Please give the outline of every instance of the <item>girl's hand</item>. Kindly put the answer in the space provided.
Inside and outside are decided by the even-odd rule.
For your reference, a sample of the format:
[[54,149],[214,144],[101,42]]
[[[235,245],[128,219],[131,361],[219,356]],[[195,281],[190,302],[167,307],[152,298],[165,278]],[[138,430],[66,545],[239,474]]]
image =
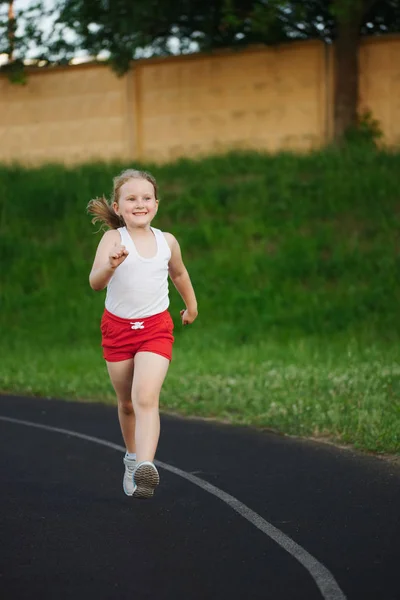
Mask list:
[[191,324],[195,320],[198,315],[198,311],[190,311],[187,309],[185,309],[180,311],[183,326],[184,325]]
[[120,265],[126,258],[129,254],[125,246],[119,244],[115,244],[109,255],[109,262],[110,266],[114,269]]

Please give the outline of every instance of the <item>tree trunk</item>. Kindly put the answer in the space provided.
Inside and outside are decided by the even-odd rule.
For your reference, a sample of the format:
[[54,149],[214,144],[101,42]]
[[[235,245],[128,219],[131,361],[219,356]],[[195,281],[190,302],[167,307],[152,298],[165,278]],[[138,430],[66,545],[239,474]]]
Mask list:
[[358,56],[359,52],[360,30],[363,20],[371,8],[376,4],[378,0],[333,0],[333,11],[337,20],[337,38],[335,42],[335,71],[334,104],[334,136],[336,140],[340,140],[348,128],[357,124],[357,120],[359,96],[359,65]]
[[8,39],[9,45],[8,58],[9,62],[12,62],[14,58],[14,49],[15,23],[14,4],[14,0],[9,0],[8,17]]
[[338,24],[338,36],[335,42],[335,65],[334,110],[334,138],[339,141],[349,127],[357,123],[357,114],[359,94],[359,66],[358,62],[359,40],[359,23],[357,18],[357,23],[352,23]]

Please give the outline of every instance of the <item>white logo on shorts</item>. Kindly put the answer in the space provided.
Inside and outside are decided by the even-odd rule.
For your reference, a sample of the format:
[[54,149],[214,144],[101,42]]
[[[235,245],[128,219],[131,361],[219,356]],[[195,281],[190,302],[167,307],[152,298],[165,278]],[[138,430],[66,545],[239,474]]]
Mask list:
[[140,329],[144,329],[144,322],[130,322],[131,326],[131,329],[135,330]]

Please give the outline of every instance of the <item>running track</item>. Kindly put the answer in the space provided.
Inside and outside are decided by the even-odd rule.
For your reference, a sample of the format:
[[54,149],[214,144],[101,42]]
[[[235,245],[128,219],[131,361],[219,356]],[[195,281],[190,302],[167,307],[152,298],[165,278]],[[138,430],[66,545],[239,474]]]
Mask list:
[[161,600],[226,600],[400,600],[400,467],[384,461],[328,446],[287,438],[273,434],[201,421],[162,416],[162,432],[158,454],[161,484],[153,501],[141,501],[126,497],[122,491],[122,444],[115,408],[103,405],[0,396],[0,468],[2,488],[0,499],[0,600],[32,599]]

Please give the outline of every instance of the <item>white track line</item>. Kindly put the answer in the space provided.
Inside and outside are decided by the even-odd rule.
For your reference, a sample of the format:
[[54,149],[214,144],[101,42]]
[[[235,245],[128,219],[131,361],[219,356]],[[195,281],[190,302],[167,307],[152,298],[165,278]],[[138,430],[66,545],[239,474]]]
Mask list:
[[[220,499],[227,504],[235,511],[273,540],[304,566],[314,580],[321,593],[324,600],[346,600],[345,596],[332,575],[328,569],[304,549],[281,531],[265,520],[261,516],[232,496],[200,478],[161,461],[155,461],[158,466],[187,480]],[[112,442],[73,431],[0,415],[0,420],[8,422],[32,427],[63,434],[99,444],[125,453],[125,448]]]

